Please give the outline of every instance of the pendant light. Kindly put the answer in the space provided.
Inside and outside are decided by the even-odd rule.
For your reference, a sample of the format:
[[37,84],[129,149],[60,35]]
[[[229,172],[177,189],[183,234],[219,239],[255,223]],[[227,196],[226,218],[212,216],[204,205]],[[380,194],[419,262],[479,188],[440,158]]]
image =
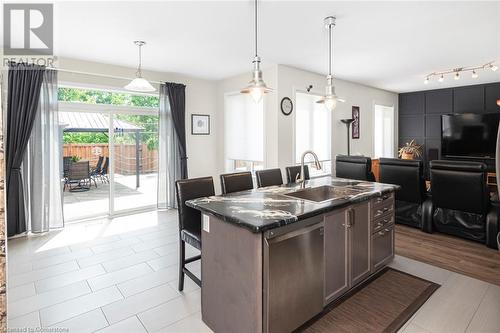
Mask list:
[[335,88],[333,84],[333,77],[332,73],[333,61],[333,38],[332,31],[335,26],[336,18],[332,16],[328,16],[324,20],[325,27],[328,29],[329,35],[329,55],[328,74],[326,78],[327,82],[325,95],[321,99],[317,101],[317,103],[324,104],[328,111],[332,111],[334,110],[338,102],[346,102],[335,94]]
[[153,92],[156,90],[146,79],[142,77],[142,47],[147,43],[144,41],[134,41],[134,44],[138,46],[139,50],[139,63],[138,68],[136,72],[136,77],[128,84],[124,87],[126,90],[140,92]]
[[262,72],[260,68],[260,64],[261,60],[258,54],[258,15],[257,0],[255,0],[254,4],[255,14],[255,54],[253,62],[254,67],[253,72],[253,79],[248,83],[250,84],[239,92],[245,94],[250,94],[256,103],[260,102],[264,94],[274,91],[265,84],[262,78]]

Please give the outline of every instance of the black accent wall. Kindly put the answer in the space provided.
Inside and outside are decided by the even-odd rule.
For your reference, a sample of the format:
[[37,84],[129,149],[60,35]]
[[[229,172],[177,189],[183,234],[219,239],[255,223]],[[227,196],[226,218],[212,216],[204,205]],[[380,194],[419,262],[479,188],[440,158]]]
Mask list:
[[424,154],[423,158],[424,162],[441,158],[441,115],[445,114],[470,112],[475,113],[481,113],[500,112],[500,106],[496,105],[496,100],[500,98],[500,82],[495,83],[450,88],[406,93],[399,94],[399,145],[400,147],[413,138],[420,144],[424,145]]

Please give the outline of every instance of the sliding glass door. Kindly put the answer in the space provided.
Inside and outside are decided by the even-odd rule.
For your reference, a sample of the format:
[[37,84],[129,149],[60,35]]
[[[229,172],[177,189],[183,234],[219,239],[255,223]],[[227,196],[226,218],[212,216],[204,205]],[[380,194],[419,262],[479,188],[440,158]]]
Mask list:
[[112,175],[113,183],[113,211],[117,212],[147,207],[155,207],[157,202],[158,162],[158,114],[113,114],[114,121],[121,129],[113,129],[113,148],[112,158],[114,171]]
[[99,216],[111,216],[129,211],[155,208],[157,204],[158,158],[158,98],[154,96],[131,95],[123,93],[109,92],[70,88],[60,88],[59,117],[62,128],[61,142],[63,149],[64,216],[66,221],[72,221]]

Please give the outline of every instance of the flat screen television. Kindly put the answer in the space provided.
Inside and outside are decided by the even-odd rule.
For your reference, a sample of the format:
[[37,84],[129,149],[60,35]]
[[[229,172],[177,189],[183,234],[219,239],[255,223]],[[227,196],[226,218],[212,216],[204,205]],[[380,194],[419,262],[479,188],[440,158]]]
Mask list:
[[466,114],[444,115],[441,116],[441,143],[442,147],[441,154],[445,157],[459,157],[466,158],[491,159],[495,158],[497,132],[500,119],[500,113],[489,113],[485,114],[465,113]]

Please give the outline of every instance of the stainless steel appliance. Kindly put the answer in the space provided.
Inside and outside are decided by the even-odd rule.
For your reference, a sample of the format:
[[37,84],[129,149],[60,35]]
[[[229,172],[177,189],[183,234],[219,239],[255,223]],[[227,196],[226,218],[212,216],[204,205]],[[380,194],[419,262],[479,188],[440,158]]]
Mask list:
[[323,216],[317,216],[300,223],[266,232],[264,242],[264,332],[288,332],[292,331],[323,310],[324,263],[324,239]]

